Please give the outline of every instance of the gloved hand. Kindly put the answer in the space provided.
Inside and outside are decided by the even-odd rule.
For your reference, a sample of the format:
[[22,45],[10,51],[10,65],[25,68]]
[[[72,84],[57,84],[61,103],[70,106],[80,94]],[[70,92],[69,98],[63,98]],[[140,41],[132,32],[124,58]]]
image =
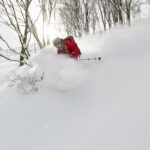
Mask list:
[[63,51],[64,54],[69,53],[71,52],[69,51]]

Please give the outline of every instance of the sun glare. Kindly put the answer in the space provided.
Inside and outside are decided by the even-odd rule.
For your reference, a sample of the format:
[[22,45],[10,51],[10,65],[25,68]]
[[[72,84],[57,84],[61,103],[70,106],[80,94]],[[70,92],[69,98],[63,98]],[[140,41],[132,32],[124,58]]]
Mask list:
[[[42,14],[40,14],[40,18],[39,16],[37,23],[36,21],[36,28],[37,26],[39,36],[43,38],[43,35],[45,40],[48,38],[49,38],[50,42],[56,37],[61,35],[60,34],[56,28],[58,27],[55,26],[54,19],[53,15],[52,15],[50,24],[48,25],[44,24],[44,28],[43,25],[43,23]],[[40,8],[37,3],[33,3],[31,9],[31,15],[34,21],[35,20],[36,20],[39,15],[40,11]],[[43,33],[44,30],[44,35]]]

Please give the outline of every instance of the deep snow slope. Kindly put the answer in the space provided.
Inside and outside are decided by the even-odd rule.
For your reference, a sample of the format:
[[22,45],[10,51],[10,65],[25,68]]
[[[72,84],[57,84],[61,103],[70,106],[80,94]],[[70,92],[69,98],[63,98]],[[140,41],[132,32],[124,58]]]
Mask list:
[[[1,85],[0,90],[0,150],[101,150],[150,150],[150,95],[150,72],[149,68],[150,62],[150,21],[145,21],[140,25],[130,28],[126,27],[112,30],[104,34],[93,35],[80,39],[76,39],[78,44],[82,51],[82,58],[102,56],[102,61],[75,61],[65,56],[57,55],[54,47],[48,47],[43,50],[32,58],[33,68],[24,67],[19,70],[15,64],[7,63],[3,61],[0,65],[0,81]],[[12,77],[12,70],[19,76],[30,76],[39,80],[43,74],[43,80],[36,83],[37,92],[25,94],[22,88],[21,83],[17,83],[15,87],[8,87],[9,82],[5,77]],[[27,85],[25,88],[30,91],[31,87]]]

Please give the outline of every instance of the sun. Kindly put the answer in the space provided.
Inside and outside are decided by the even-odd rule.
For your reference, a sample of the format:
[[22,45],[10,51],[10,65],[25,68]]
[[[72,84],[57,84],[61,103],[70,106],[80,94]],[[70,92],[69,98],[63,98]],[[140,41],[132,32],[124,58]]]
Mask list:
[[46,42],[48,38],[50,41],[51,42],[55,37],[59,36],[59,34],[57,30],[57,27],[55,26],[53,14],[52,15],[50,23],[48,25],[45,21],[43,24],[43,19],[41,9],[38,4],[39,3],[36,3],[34,2],[31,7],[30,9],[30,13],[34,23],[36,19],[37,20],[35,24],[39,37],[42,41],[44,38]]

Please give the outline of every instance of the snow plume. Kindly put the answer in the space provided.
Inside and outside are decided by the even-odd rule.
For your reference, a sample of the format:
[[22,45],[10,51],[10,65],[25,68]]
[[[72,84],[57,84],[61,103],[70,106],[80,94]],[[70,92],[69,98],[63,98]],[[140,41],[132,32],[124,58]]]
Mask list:
[[70,90],[76,88],[84,82],[85,82],[88,76],[88,71],[81,62],[75,60],[64,55],[57,55],[56,53],[56,49],[52,47],[48,47],[44,49],[38,54],[38,55],[33,58],[34,64],[37,68],[37,70],[36,68],[37,74],[43,74],[43,79],[44,79],[42,84],[48,88],[56,89],[59,90],[63,91]]
[[149,51],[150,43],[149,45],[150,33],[149,27],[150,21],[148,20],[142,20],[142,22],[141,23],[137,25],[137,24],[132,25],[132,27],[126,26],[120,26],[116,28],[114,28],[104,33],[99,33],[95,35],[90,35],[86,37],[80,39],[76,39],[79,44],[79,46],[84,55],[91,57],[100,56],[104,59],[116,58],[124,58],[126,59],[131,58],[135,58],[135,56],[140,57],[149,53]]
[[119,58],[119,57],[123,57],[127,59],[129,58],[140,57],[142,56],[140,55],[147,55],[148,52],[149,54],[149,40],[150,36],[149,23],[148,25],[145,21],[145,25],[135,26],[131,27],[133,28],[125,27],[123,31],[122,28],[115,30],[117,29],[114,29],[110,31],[107,32],[100,40],[99,48],[102,49],[102,53],[103,57],[106,57],[111,56]]
[[[95,35],[91,35],[84,37],[80,39],[75,39],[82,53],[81,58],[89,58],[102,57],[102,60],[100,62],[92,61],[78,61],[71,58],[65,55],[59,55],[56,53],[56,49],[52,46],[47,47],[43,49],[31,59],[33,63],[33,67],[31,68],[27,67],[23,67],[16,72],[16,75],[22,80],[17,80],[14,78],[17,82],[13,83],[20,87],[28,93],[33,90],[33,91],[37,91],[37,89],[46,88],[50,88],[51,90],[62,91],[71,91],[72,89],[76,89],[80,88],[82,92],[82,86],[86,86],[90,81],[95,82],[99,75],[93,79],[93,74],[102,74],[103,62],[108,62],[112,60],[123,59],[127,62],[129,60],[137,58],[141,58],[143,56],[147,56],[143,58],[148,58],[150,54],[149,51],[149,47],[150,32],[149,27],[150,21],[143,21],[140,25],[136,25],[132,27],[126,27],[118,29],[113,29],[108,31],[104,34],[100,33]],[[28,80],[31,84],[28,84]],[[98,69],[100,71],[97,73]],[[43,78],[43,80],[40,79]],[[26,87],[23,86],[26,85]]]

